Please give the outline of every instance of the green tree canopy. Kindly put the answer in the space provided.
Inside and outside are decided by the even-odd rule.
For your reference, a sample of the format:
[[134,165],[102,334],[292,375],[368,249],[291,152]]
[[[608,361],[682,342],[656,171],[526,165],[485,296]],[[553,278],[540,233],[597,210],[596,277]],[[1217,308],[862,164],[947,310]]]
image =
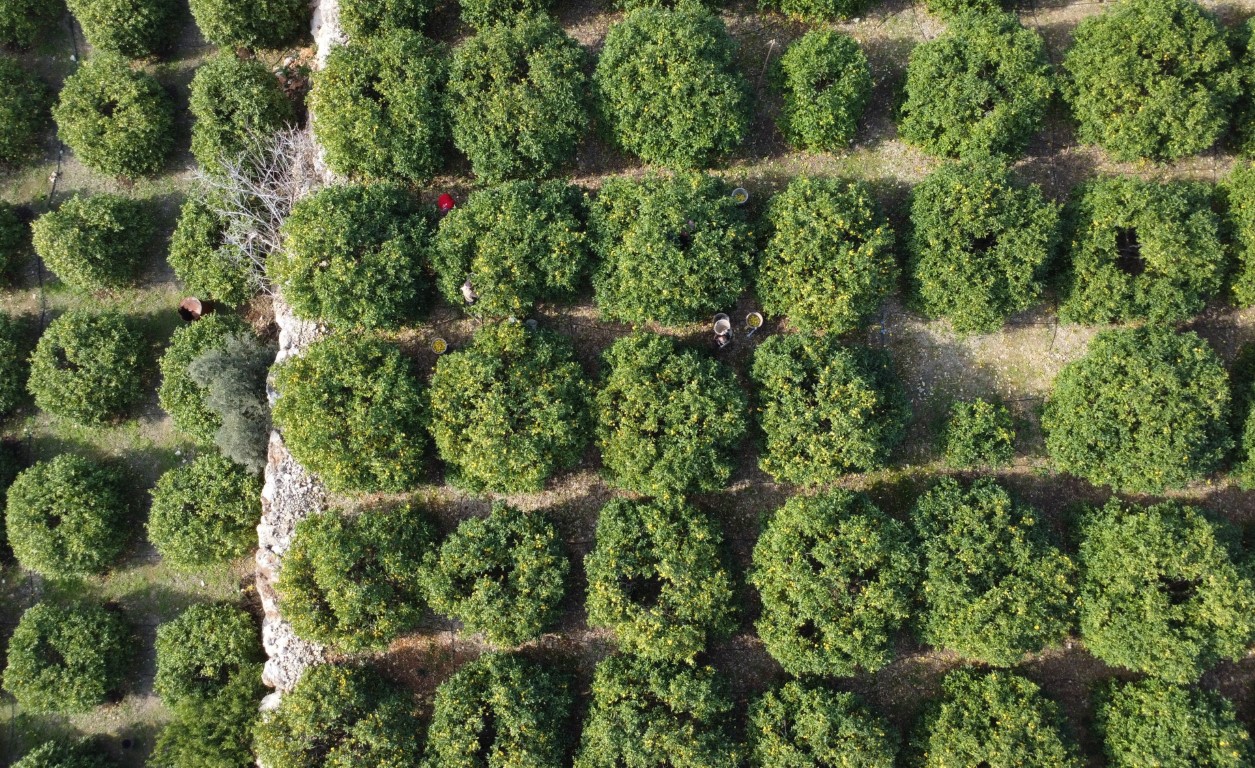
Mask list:
[[32,241],[37,254],[62,283],[79,293],[110,291],[134,285],[142,268],[145,257],[154,244],[156,227],[153,215],[144,202],[108,193],[85,196],[74,195],[58,208],[42,215],[32,225]]
[[224,48],[279,48],[290,42],[308,28],[310,6],[301,0],[189,0],[191,12],[201,32],[207,40]]
[[230,53],[220,52],[197,69],[190,85],[189,108],[195,121],[192,128],[191,150],[199,166],[210,171],[220,171],[224,161],[233,161],[255,141],[261,140],[295,121],[295,111],[292,103],[285,95],[276,77],[264,63],[256,59],[240,59]]
[[[783,106],[776,122],[787,141],[796,148],[810,151],[837,152],[848,148],[856,135],[859,121],[871,97],[872,77],[868,60],[857,43],[849,36],[833,30],[819,29],[808,32],[789,46],[774,69],[775,86],[783,93]],[[804,6],[828,4],[821,2],[782,0],[781,4]],[[847,0],[836,0],[830,4],[843,4]]]
[[157,670],[153,688],[167,705],[176,708],[184,702],[202,703],[222,693],[234,678],[243,676],[260,684],[263,656],[259,629],[253,617],[238,607],[227,604],[199,604],[186,609],[175,618],[158,626],[155,646]]
[[[15,168],[21,167],[42,155],[44,134],[50,125],[51,91],[41,79],[21,65],[17,60],[0,54],[0,167]],[[0,9],[0,40],[3,36],[5,9]]]
[[158,364],[162,379],[157,392],[159,405],[170,415],[176,429],[190,437],[201,445],[211,445],[216,432],[221,426],[221,418],[208,407],[206,400],[209,393],[190,376],[192,362],[211,351],[223,349],[233,336],[249,332],[247,326],[237,316],[220,313],[212,313],[175,330]]
[[166,562],[180,568],[192,569],[236,559],[249,554],[258,546],[256,528],[260,514],[261,481],[256,475],[216,452],[207,452],[161,476],[151,491],[152,503],[147,524],[148,538]]
[[826,768],[838,766],[853,768],[894,768],[899,739],[889,724],[863,706],[853,694],[834,692],[818,686],[791,681],[777,689],[767,691],[750,705],[748,734],[750,765],[754,768]]
[[1255,760],[1249,733],[1238,720],[1232,704],[1216,693],[1200,689],[1180,687],[1155,679],[1114,685],[1099,699],[1096,716],[1097,728],[1103,738],[1105,753],[1112,768],[1132,768],[1149,764],[1172,768],[1245,768]]
[[[177,20],[181,12],[177,0],[66,0],[66,4],[79,23],[88,42],[94,51],[123,55],[128,58],[143,58],[166,52],[173,41],[178,28]],[[51,0],[38,0],[53,9],[59,5]]]

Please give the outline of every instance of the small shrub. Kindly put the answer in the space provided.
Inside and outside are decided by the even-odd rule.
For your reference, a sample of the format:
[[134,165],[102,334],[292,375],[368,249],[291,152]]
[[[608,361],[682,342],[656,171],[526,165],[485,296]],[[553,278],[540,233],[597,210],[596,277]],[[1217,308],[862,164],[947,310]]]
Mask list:
[[1104,740],[1104,751],[1112,768],[1129,768],[1148,764],[1194,766],[1198,768],[1241,768],[1250,764],[1254,757],[1249,734],[1237,718],[1232,703],[1214,692],[1176,686],[1153,679],[1112,685],[1099,700],[1096,713],[1097,727]]
[[220,691],[204,701],[190,701],[173,707],[173,717],[158,734],[154,749],[146,764],[150,768],[247,768],[257,763],[252,747],[254,730],[259,719],[258,702],[266,692],[259,675],[235,675],[229,679]]
[[0,201],[0,284],[7,283],[24,261],[30,248],[30,227],[23,212],[16,206]]
[[191,607],[158,627],[155,646],[157,670],[153,688],[167,706],[176,708],[185,703],[203,703],[222,693],[234,678],[242,676],[260,682],[261,668],[264,658],[259,631],[254,618],[239,608],[225,604],[200,604]]
[[[472,192],[466,203],[453,209],[441,220],[433,250],[433,263],[440,292],[447,301],[478,317],[521,317],[529,314],[538,302],[555,301],[572,298],[585,276],[588,260],[588,245],[582,222],[584,212],[578,189],[559,181],[539,182],[509,182]],[[461,286],[469,279],[478,299],[466,306]]]
[[372,338],[334,335],[310,344],[302,355],[289,359],[274,370],[274,386],[280,395],[273,409],[273,420],[283,434],[287,446],[297,461],[319,475],[330,490],[403,492],[412,488],[422,475],[426,428],[426,399],[409,363],[394,346]]
[[430,396],[432,418],[431,433],[451,482],[467,489],[511,493],[539,491],[557,470],[572,466],[580,458],[592,431],[588,406],[590,392],[569,343],[559,335],[545,331],[530,331],[517,322],[483,326],[467,348],[440,357],[431,381]]
[[88,741],[79,742],[72,744],[49,741],[26,753],[22,759],[13,764],[13,768],[116,768],[117,764],[113,760],[99,752],[98,746]]
[[235,160],[257,135],[267,136],[294,122],[295,112],[292,103],[285,95],[276,77],[265,64],[256,59],[242,60],[231,54],[221,52],[197,69],[190,86],[189,108],[195,120],[192,129],[191,150],[200,166],[208,171],[220,171],[223,160]]
[[981,478],[966,489],[956,481],[946,477],[918,499],[911,517],[921,537],[925,566],[923,593],[925,608],[920,634],[927,643],[994,666],[1011,666],[1025,655],[1059,643],[1072,631],[1076,567],[1073,561],[1050,543],[1032,508],[1018,503],[993,478]]
[[770,517],[754,549],[750,583],[758,590],[763,607],[756,628],[768,652],[793,676],[851,676],[861,669],[874,672],[894,659],[894,637],[910,616],[919,576],[913,539],[907,527],[883,514],[863,495],[840,489],[814,497],[794,496]]
[[142,397],[139,352],[143,342],[140,336],[128,328],[122,316],[114,313],[94,314],[81,310],[69,310],[49,323],[32,354],[28,389],[40,409],[81,424],[103,423],[129,410]]
[[170,416],[176,428],[202,445],[210,445],[222,422],[206,403],[208,392],[191,377],[189,369],[193,361],[211,350],[222,349],[232,336],[247,332],[247,326],[236,316],[214,313],[176,329],[159,362],[161,381],[158,391],[158,403]]
[[9,416],[21,403],[24,396],[24,385],[29,371],[23,352],[24,345],[22,327],[9,315],[0,311],[0,419]]
[[598,413],[597,440],[606,474],[610,484],[653,497],[716,490],[725,486],[734,468],[734,450],[748,430],[748,401],[729,369],[696,351],[682,350],[668,337],[639,333],[616,342],[603,353],[604,377],[595,399]]
[[594,74],[594,89],[602,118],[615,142],[623,149],[647,162],[676,168],[699,168],[739,147],[748,131],[750,122],[749,86],[735,67],[735,46],[718,16],[692,3],[674,9],[644,8],[630,12],[625,19],[610,28]]
[[117,55],[97,54],[88,60],[65,80],[58,103],[53,110],[59,136],[86,166],[105,175],[131,177],[155,174],[161,170],[172,150],[175,132],[173,103],[169,95],[151,75],[132,69],[130,63]]
[[255,530],[260,512],[258,501],[262,489],[259,479],[227,458],[215,453],[207,453],[199,456],[192,462],[166,472],[151,491],[153,501],[147,526],[149,539],[165,561],[181,568],[194,568],[229,561],[248,554],[258,545]]
[[1041,35],[1020,25],[1015,14],[978,13],[959,16],[952,21],[946,34],[917,46],[910,54],[903,102],[899,112],[899,134],[906,141],[933,155],[948,157],[977,157],[991,155],[1019,155],[1040,127],[1055,87]]
[[32,240],[35,250],[48,268],[65,284],[76,291],[89,292],[113,290],[133,285],[141,270],[144,257],[155,239],[155,223],[144,203],[114,194],[102,193],[85,197],[76,195],[55,210],[42,215],[32,224]]
[[206,198],[193,195],[183,204],[171,241],[167,259],[176,276],[184,283],[185,290],[192,295],[211,299],[228,307],[242,305],[261,289],[261,282],[251,263],[240,250],[227,244],[228,223],[220,217]]
[[981,467],[1003,467],[1010,464],[1014,456],[1015,429],[1011,414],[1004,405],[978,398],[968,401],[955,401],[951,406],[943,437],[945,460],[951,467],[962,469]]
[[418,575],[426,598],[433,611],[459,620],[465,633],[482,633],[495,646],[516,646],[538,637],[557,616],[558,605],[565,591],[564,582],[569,566],[554,526],[541,514],[524,512],[498,502],[488,517],[465,520],[427,561]]
[[391,509],[367,509],[353,515],[330,511],[305,518],[297,524],[292,547],[287,552],[276,588],[286,618],[299,636],[350,652],[383,648],[395,637],[415,627],[424,611],[417,571],[426,555],[433,549],[435,536],[423,510],[415,504]]
[[313,131],[325,151],[326,163],[337,173],[357,177],[427,180],[441,169],[449,131],[442,92],[446,81],[446,65],[437,45],[413,31],[393,30],[383,35],[332,49],[325,67],[314,76],[309,101],[310,110],[318,115]]
[[1112,500],[1105,507],[1091,511],[1081,522],[1079,554],[1082,566],[1079,625],[1086,649],[1109,665],[1121,666],[1178,683],[1191,682],[1220,661],[1241,659],[1255,635],[1255,585],[1237,562],[1231,547],[1236,535],[1226,526],[1209,521],[1199,509],[1169,502],[1143,508]]
[[1248,19],[1244,24],[1232,33],[1237,38],[1234,42],[1235,65],[1239,78],[1239,87],[1237,100],[1234,106],[1232,123],[1236,137],[1237,148],[1247,157],[1255,155],[1255,20]]
[[12,168],[21,167],[42,154],[44,133],[50,123],[51,92],[43,82],[14,59],[0,54],[0,166]]
[[757,410],[766,441],[759,466],[780,481],[812,486],[831,482],[848,472],[873,470],[885,466],[890,451],[901,441],[912,412],[901,383],[895,378],[886,355],[875,350],[841,346],[832,334],[821,337],[799,334],[769,337],[755,351],[750,375],[758,390],[759,406]]
[[844,20],[862,13],[867,6],[866,0],[760,0],[760,7],[765,10],[777,10],[791,18],[809,22],[820,23],[833,19]]
[[865,708],[853,694],[833,692],[821,687],[790,681],[778,689],[767,691],[751,704],[749,712],[749,757],[752,768],[822,768],[826,766],[858,766],[862,768],[893,768],[898,747],[898,737],[885,721]]
[[95,51],[121,55],[133,59],[144,58],[165,52],[173,42],[179,26],[180,9],[175,0],[66,0],[66,4],[79,22],[87,41]]
[[480,657],[462,667],[436,690],[424,764],[425,768],[476,768],[487,765],[524,765],[534,768],[559,768],[565,764],[564,728],[573,701],[565,685],[541,666],[512,655],[492,653]]
[[371,668],[324,664],[312,667],[306,671],[291,692],[285,694],[278,708],[264,718],[256,733],[257,760],[272,768],[322,768],[326,766],[410,766],[418,763],[420,725],[415,712],[415,704],[409,693],[387,682]]
[[1223,201],[1225,233],[1231,243],[1234,261],[1231,279],[1231,297],[1234,303],[1241,307],[1255,306],[1255,163],[1239,161],[1217,190]]
[[436,4],[434,0],[347,0],[339,5],[341,24],[349,39],[359,39],[384,34],[394,29],[421,30]]
[[774,69],[776,84],[783,94],[783,106],[777,121],[780,131],[793,147],[809,151],[838,152],[848,147],[855,137],[860,119],[870,99],[872,80],[869,63],[858,44],[850,36],[831,30],[812,30],[790,45]]
[[198,27],[206,39],[222,48],[279,48],[299,37],[308,27],[309,5],[301,0],[190,0],[191,11]]
[[26,48],[31,46],[57,24],[64,9],[64,4],[55,0],[4,0],[0,5],[0,44],[20,48]]
[[593,249],[602,261],[592,277],[598,311],[608,318],[634,323],[656,322],[673,325],[695,321],[734,303],[746,287],[756,248],[750,231],[723,182],[702,174],[685,174],[669,177],[649,176],[640,181],[623,178],[607,180],[590,208],[589,227]]
[[992,768],[1008,768],[1031,765],[1040,768],[1078,768],[1081,764],[1071,743],[1064,734],[1063,722],[1056,704],[1044,696],[1034,683],[1016,674],[1000,671],[984,674],[960,668],[948,674],[943,683],[943,697],[928,707],[922,720],[915,750],[920,759],[910,764],[928,768],[942,768],[955,765],[986,765]]
[[416,201],[402,187],[389,184],[328,186],[297,202],[283,225],[285,249],[267,259],[267,272],[297,316],[343,327],[375,328],[394,327],[414,318],[426,307],[423,272],[430,228]]
[[120,614],[102,606],[86,603],[63,605],[39,602],[23,614],[8,644],[7,663],[4,673],[4,687],[24,710],[36,713],[58,712],[75,713],[85,712],[104,702],[109,694],[121,691],[126,684],[132,653],[131,631]]
[[1068,210],[1070,273],[1059,315],[1068,322],[1101,323],[1145,319],[1160,323],[1184,320],[1202,311],[1208,299],[1221,290],[1228,267],[1226,250],[1220,238],[1220,219],[1212,210],[1212,190],[1207,184],[1184,182],[1153,183],[1131,177],[1110,177],[1088,183],[1079,190]]
[[608,766],[641,766],[674,765],[686,768],[724,768],[740,763],[740,752],[726,731],[732,703],[712,668],[673,662],[662,663],[632,656],[613,655],[598,663],[592,683],[592,702],[582,730],[582,741],[573,768],[604,768]]
[[589,626],[611,628],[623,650],[654,661],[672,659],[690,661],[706,647],[708,639],[729,634],[736,626],[736,609],[731,578],[724,566],[721,553],[722,539],[717,526],[706,516],[681,500],[631,501],[615,497],[601,509],[597,524],[595,549],[585,558],[588,587],[586,606]]
[[1076,28],[1073,41],[1062,63],[1067,75],[1063,92],[1079,125],[1079,140],[1100,145],[1119,162],[1146,158],[1163,162],[1202,152],[1212,146],[1228,126],[1228,109],[1240,91],[1240,80],[1221,26],[1193,0],[1122,0],[1103,13],[1083,20]]
[[553,0],[459,0],[461,19],[468,24],[481,30],[500,24],[508,24],[521,17],[543,15],[552,8]]
[[50,578],[83,576],[103,573],[117,560],[130,542],[130,510],[122,476],[114,469],[71,454],[62,454],[50,460],[40,462],[20,473],[7,491],[6,526],[9,543],[18,562],[25,568]]
[[588,90],[583,49],[554,20],[544,15],[520,17],[509,24],[493,24],[461,44],[452,57],[447,99],[454,145],[466,155],[476,176],[487,184],[513,178],[547,177],[570,162],[589,122]]
[[222,348],[209,350],[192,361],[188,368],[189,377],[206,393],[204,404],[222,422],[212,440],[223,455],[254,473],[261,472],[265,467],[271,428],[270,408],[267,393],[266,382],[274,351],[258,343],[250,332],[231,336]]
[[758,274],[757,289],[764,311],[774,315],[787,315],[792,326],[804,331],[825,331],[836,334],[852,331],[877,309],[895,286],[899,272],[893,252],[894,234],[868,187],[864,182],[798,177],[769,201],[765,219],[769,239]]
[[1011,315],[1028,309],[1041,298],[1048,272],[1059,242],[1059,207],[1045,198],[1038,186],[1016,186],[1006,167],[994,161],[973,161],[943,166],[914,188],[911,205],[912,232],[908,240],[912,301],[927,315],[947,318],[958,333],[986,333],[998,330]]
[[1167,328],[1138,328],[1103,332],[1092,341],[1085,357],[1066,366],[1058,375],[1041,417],[1048,452],[1058,469],[1081,477],[1094,484],[1130,492],[1149,493],[1180,487],[1216,469],[1232,446],[1230,434],[1230,395],[1227,375],[1220,361],[1208,344],[1192,332],[1178,334]]

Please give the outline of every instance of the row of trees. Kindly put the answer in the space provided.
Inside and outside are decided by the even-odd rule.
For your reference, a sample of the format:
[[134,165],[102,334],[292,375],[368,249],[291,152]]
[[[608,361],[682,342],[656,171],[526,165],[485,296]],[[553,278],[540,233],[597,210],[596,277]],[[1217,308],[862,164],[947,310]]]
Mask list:
[[[733,740],[733,699],[711,667],[659,664],[628,656],[610,656],[597,665],[579,742],[566,737],[573,710],[570,683],[562,674],[519,656],[490,654],[469,663],[437,689],[424,749],[420,745],[415,707],[409,697],[368,667],[325,666],[312,669],[258,729],[257,744],[260,760],[275,768],[310,768],[349,758],[399,766],[470,768],[488,761],[558,768],[573,751],[575,768],[669,764],[695,767],[849,765],[889,768],[897,764],[936,768],[953,765],[1072,767],[1082,765],[1076,745],[1056,705],[1029,679],[1007,672],[952,671],[944,678],[939,696],[928,703],[905,744],[893,727],[854,696],[807,682],[790,682],[757,697],[749,704],[746,745]],[[1249,738],[1229,702],[1214,693],[1152,681],[1114,684],[1098,696],[1098,731],[1111,765],[1124,768],[1151,762],[1207,768],[1243,765],[1253,757]]]

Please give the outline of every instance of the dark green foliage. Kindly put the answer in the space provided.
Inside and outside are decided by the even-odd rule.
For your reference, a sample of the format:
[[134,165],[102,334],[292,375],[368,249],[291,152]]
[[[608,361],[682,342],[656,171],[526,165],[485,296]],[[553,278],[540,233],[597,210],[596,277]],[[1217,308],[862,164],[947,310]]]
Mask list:
[[1235,64],[1239,79],[1238,98],[1233,110],[1233,126],[1239,151],[1248,157],[1255,154],[1255,20],[1248,19],[1244,24],[1232,33],[1237,38],[1234,42]]
[[27,48],[45,35],[56,25],[64,9],[64,4],[58,0],[0,0],[0,45]]
[[270,768],[325,768],[358,766],[376,768],[411,768],[418,762],[420,725],[416,716],[414,702],[409,694],[387,682],[371,668],[325,664],[315,666],[306,671],[292,691],[284,696],[278,709],[264,719],[257,731],[256,747],[259,760]]
[[319,475],[328,488],[336,492],[355,491],[405,492],[415,486],[422,474],[426,435],[426,399],[410,363],[393,345],[370,337],[334,335],[310,344],[302,355],[287,360],[274,370],[274,387],[280,395],[273,409],[274,422],[283,433],[286,445],[298,462]]
[[9,416],[23,400],[25,391],[24,386],[27,376],[28,366],[23,353],[25,347],[22,327],[8,314],[0,312],[0,419]]
[[79,22],[87,41],[95,51],[121,55],[133,59],[143,58],[164,52],[173,41],[178,28],[179,4],[174,0],[66,0],[66,4]]
[[997,161],[981,160],[944,165],[913,189],[911,206],[911,234],[908,240],[913,300],[926,315],[948,318],[957,333],[996,332],[1012,314],[1028,309],[1040,299],[1051,262],[1059,242],[1059,206],[1046,199],[1037,185],[1022,187],[1015,184],[1007,168]]
[[58,208],[39,217],[32,225],[32,241],[35,250],[48,268],[68,287],[83,293],[118,289],[134,284],[155,236],[155,222],[145,203],[108,192],[83,197],[76,194]]
[[0,201],[0,285],[7,284],[17,270],[23,263],[30,249],[30,228],[19,208],[9,203]]
[[1122,0],[1099,15],[1086,18],[1076,27],[1072,44],[1062,62],[1068,76],[1063,91],[1079,124],[1079,139],[1105,148],[1116,160],[1171,160],[1205,151],[1214,144],[1228,126],[1228,109],[1240,91],[1240,76],[1232,65],[1232,56],[1224,32],[1212,16],[1191,0]]
[[1255,163],[1239,161],[1217,190],[1224,201],[1225,224],[1233,253],[1233,265],[1231,281],[1232,300],[1240,307],[1255,306]]
[[931,704],[923,717],[917,744],[917,759],[909,764],[923,768],[948,768],[952,766],[986,766],[990,768],[1018,768],[1023,765],[1038,768],[1080,768],[1075,750],[1063,732],[1063,722],[1055,703],[1044,696],[1035,683],[1009,672],[993,672],[984,674],[959,668],[946,676],[943,685],[943,698]]
[[960,15],[951,22],[948,33],[919,45],[910,53],[904,99],[899,112],[899,133],[903,139],[934,155],[949,157],[978,157],[990,155],[1019,155],[1040,127],[1055,86],[1041,37],[1036,32],[1022,27],[1014,14],[997,13]]
[[298,37],[308,28],[309,4],[301,0],[190,0],[191,12],[201,32],[207,40],[224,48],[278,48]]
[[[473,192],[465,203],[453,209],[440,222],[432,257],[440,292],[447,301],[478,317],[523,317],[540,301],[558,301],[572,297],[585,275],[588,259],[587,237],[583,231],[583,206],[578,188],[559,181],[539,182],[509,182]],[[474,303],[466,306],[461,286],[469,279],[478,297]]]
[[683,4],[675,9],[643,8],[629,12],[626,19],[609,28],[593,79],[601,116],[618,146],[647,162],[675,168],[699,168],[739,147],[748,131],[751,114],[748,84],[735,66],[736,48],[719,17],[695,4]]
[[236,159],[248,146],[249,142],[271,134],[296,120],[292,102],[285,96],[277,78],[264,63],[255,59],[242,60],[231,54],[221,52],[197,69],[190,86],[189,108],[195,120],[192,130],[191,150],[201,167],[210,171],[220,170],[222,161]]
[[158,391],[158,403],[170,416],[176,428],[202,445],[211,445],[216,432],[221,425],[221,420],[206,404],[207,391],[190,376],[189,368],[193,361],[210,351],[222,349],[232,336],[248,332],[247,327],[240,319],[232,315],[214,313],[176,329],[159,362],[161,381]]
[[898,270],[893,251],[895,236],[867,184],[857,181],[796,177],[783,192],[770,199],[765,219],[769,239],[757,278],[757,289],[764,311],[773,315],[787,315],[792,326],[804,331],[825,331],[836,334],[853,330],[878,308],[897,283]]
[[199,604],[186,609],[178,617],[159,626],[155,644],[157,669],[153,688],[166,705],[175,708],[184,703],[203,704],[223,692],[234,678],[242,676],[260,682],[261,663],[264,659],[258,627],[253,617],[239,608],[226,604]]
[[950,407],[943,437],[943,446],[946,463],[955,468],[966,469],[981,467],[1002,467],[1010,464],[1014,456],[1015,427],[1011,415],[1004,405],[977,398],[969,401],[955,401]]
[[792,675],[851,676],[860,670],[875,671],[894,659],[894,636],[910,616],[919,578],[914,540],[905,525],[884,515],[864,496],[840,488],[815,497],[795,496],[771,516],[754,549],[750,582],[758,590],[763,608],[756,628],[768,652]]
[[269,403],[267,397],[266,378],[274,356],[273,350],[258,343],[251,333],[241,333],[228,338],[223,347],[210,350],[196,358],[188,367],[188,374],[205,394],[204,404],[222,423],[213,436],[213,442],[224,456],[254,472],[260,472],[265,467],[271,424]]
[[867,6],[866,0],[760,0],[760,8],[776,10],[794,19],[818,23],[833,19],[846,19],[861,13]]
[[749,713],[750,765],[754,768],[824,768],[840,766],[851,768],[893,768],[898,747],[898,737],[884,720],[866,709],[853,694],[833,692],[824,688],[791,681],[780,688],[766,692],[751,704]]
[[139,352],[142,346],[140,335],[128,328],[122,315],[110,312],[95,314],[82,310],[69,310],[51,322],[42,335],[31,358],[31,370],[27,386],[40,409],[81,424],[98,424],[114,419],[129,410],[142,396]]
[[285,617],[299,636],[350,652],[383,648],[396,636],[415,627],[424,613],[418,569],[434,546],[435,534],[422,508],[415,504],[391,508],[370,508],[351,514],[329,511],[304,519],[297,524],[293,544],[286,554],[276,587]]
[[258,674],[241,674],[230,677],[221,690],[206,700],[181,703],[173,708],[173,718],[160,732],[153,752],[146,764],[148,768],[252,768],[256,763],[252,748],[253,732],[258,721],[258,701],[267,693]]
[[339,4],[340,22],[349,39],[359,39],[385,33],[393,29],[403,29],[420,30],[436,4],[434,0],[347,0]]
[[204,197],[192,196],[183,204],[171,241],[167,259],[176,276],[183,282],[187,292],[198,297],[211,299],[226,306],[240,306],[260,290],[260,280],[251,263],[240,250],[227,244],[226,237],[228,224],[215,213],[212,203]]
[[543,514],[523,512],[503,503],[496,503],[487,518],[469,518],[428,558],[418,576],[427,600],[434,611],[458,620],[466,633],[483,633],[489,642],[498,646],[515,646],[538,637],[557,616],[558,605],[565,591],[564,582],[569,566],[556,531]]
[[732,703],[712,668],[673,662],[658,662],[632,656],[612,655],[597,665],[592,684],[592,703],[583,727],[581,745],[573,768],[651,768],[665,765],[674,768],[727,768],[738,764],[742,755],[726,731]]
[[[51,91],[40,79],[12,58],[0,54],[0,166],[12,168],[21,167],[41,154],[45,129],[50,125]],[[0,17],[5,12],[0,8]]]
[[411,30],[394,30],[382,35],[331,49],[325,68],[315,74],[307,104],[318,116],[313,129],[326,154],[326,162],[335,172],[353,177],[394,178],[422,181],[436,174],[441,168],[449,132],[443,94],[447,73],[445,61],[437,45]]
[[1193,182],[1150,182],[1131,177],[1108,177],[1091,182],[1078,189],[1068,209],[1070,272],[1059,316],[1067,322],[1100,323],[1145,319],[1160,323],[1184,320],[1202,311],[1207,301],[1222,288],[1229,258],[1220,237],[1220,220],[1211,208],[1212,190],[1209,185]]
[[261,484],[258,478],[219,453],[204,453],[193,461],[166,472],[151,491],[153,500],[147,527],[149,539],[166,562],[181,568],[194,568],[228,561],[248,554],[257,546],[256,525],[260,513],[259,500]]
[[5,512],[8,541],[18,562],[25,568],[50,578],[83,576],[104,573],[119,557],[131,540],[130,513],[124,480],[117,470],[71,454],[61,454],[50,460],[40,462],[20,473],[9,488]]
[[132,68],[129,62],[117,55],[96,54],[65,80],[58,103],[53,110],[59,136],[85,165],[98,172],[112,176],[132,177],[155,174],[162,169],[173,148],[174,134],[174,107],[171,97],[151,75]]
[[586,606],[589,626],[611,628],[623,650],[654,661],[673,659],[689,661],[705,649],[708,639],[729,634],[736,626],[736,609],[731,578],[722,562],[722,534],[710,518],[681,499],[633,501],[615,497],[601,509],[597,524],[595,549],[584,559],[588,583]]
[[769,337],[756,348],[750,375],[757,388],[759,422],[766,436],[765,450],[760,457],[759,466],[779,481],[810,485],[826,484],[849,472],[874,470],[886,465],[891,450],[901,441],[911,415],[910,404],[884,352],[856,347],[843,347],[833,335],[790,334]]
[[101,606],[84,602],[61,605],[38,603],[25,612],[9,640],[3,686],[25,710],[36,713],[53,712],[72,713],[85,712],[104,702],[109,694],[121,691],[125,686],[133,652],[131,629],[119,613]]
[[1180,683],[1192,681],[1221,660],[1242,658],[1255,636],[1255,582],[1237,565],[1232,549],[1235,533],[1222,524],[1210,522],[1199,509],[1169,502],[1143,508],[1112,500],[1105,507],[1091,511],[1081,522],[1079,553],[1083,570],[1080,602],[1080,629],[1086,648],[1102,661]]
[[552,19],[542,14],[519,17],[510,24],[493,24],[466,41],[454,53],[450,67],[448,106],[454,144],[466,155],[476,176],[486,184],[508,179],[543,177],[572,162],[577,145],[589,124],[588,90],[584,50]]
[[328,186],[297,202],[283,225],[285,249],[267,260],[267,272],[297,316],[339,327],[388,328],[412,319],[426,307],[424,269],[430,227],[417,202],[403,187],[388,184]]
[[115,768],[116,763],[100,753],[96,745],[86,741],[74,744],[61,743],[49,741],[26,753],[22,759],[13,764],[12,768]]
[[1098,730],[1103,735],[1105,752],[1111,768],[1133,768],[1150,764],[1170,768],[1246,768],[1254,758],[1249,734],[1237,718],[1232,704],[1214,692],[1177,686],[1153,679],[1113,685],[1098,702],[1096,717]]
[[440,357],[431,381],[430,394],[432,421],[431,432],[451,482],[466,489],[511,493],[539,491],[554,473],[577,463],[591,435],[590,392],[570,344],[561,336],[545,331],[532,331],[515,321],[481,327],[468,348]]
[[1233,445],[1230,435],[1230,394],[1227,374],[1215,352],[1198,335],[1159,328],[1138,328],[1103,332],[1091,342],[1087,356],[1066,366],[1058,375],[1041,417],[1048,452],[1058,469],[1084,478],[1094,484],[1132,492],[1151,493],[1182,486],[1214,471]]
[[966,489],[956,481],[946,477],[918,499],[911,516],[921,539],[925,563],[923,594],[925,609],[920,634],[927,643],[994,666],[1010,666],[1026,655],[1060,643],[1073,628],[1076,567],[1072,560],[1051,544],[1033,508],[1016,502],[993,478],[981,478]]
[[492,653],[467,664],[437,688],[427,740],[424,768],[479,768],[486,765],[523,766],[530,768],[560,768],[565,765],[564,727],[573,703],[565,685],[543,667],[513,655]]
[[554,0],[459,0],[461,17],[464,22],[482,30],[497,24],[509,24],[519,17],[532,16],[539,16],[550,10]]
[[858,44],[849,36],[832,30],[811,30],[789,46],[774,70],[777,87],[782,90],[784,105],[776,122],[787,141],[796,148],[813,151],[837,152],[847,148],[855,137],[860,119],[871,95],[872,81],[869,63]]
[[607,478],[612,485],[649,496],[666,497],[694,492],[718,490],[725,486],[735,465],[733,452],[748,429],[748,402],[730,369],[695,351],[680,349],[670,337],[641,333],[617,341],[603,353],[604,377],[596,396],[598,421],[597,440]]
[[708,318],[709,314],[731,305],[745,289],[756,248],[743,216],[722,180],[694,172],[667,177],[652,175],[640,180],[617,178],[606,181],[590,208],[589,228],[594,251],[602,260],[593,277],[597,306],[605,317],[634,323],[656,322],[674,325]]
[[1015,6],[1007,0],[925,0],[924,4],[931,13],[947,19],[955,16],[971,12],[977,12],[990,13],[999,11],[1008,5]]

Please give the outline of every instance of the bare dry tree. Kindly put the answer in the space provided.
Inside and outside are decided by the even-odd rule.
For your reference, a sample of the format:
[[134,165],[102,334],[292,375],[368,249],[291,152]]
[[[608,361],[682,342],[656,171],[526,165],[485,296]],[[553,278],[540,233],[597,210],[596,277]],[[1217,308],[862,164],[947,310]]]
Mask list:
[[258,290],[271,295],[272,290],[265,276],[265,261],[282,248],[281,228],[296,202],[323,184],[316,166],[316,146],[308,130],[290,126],[272,134],[253,134],[246,143],[246,149],[234,157],[223,158],[217,171],[212,173],[199,168],[196,175],[206,194],[207,204],[225,224],[224,246],[247,267]]

